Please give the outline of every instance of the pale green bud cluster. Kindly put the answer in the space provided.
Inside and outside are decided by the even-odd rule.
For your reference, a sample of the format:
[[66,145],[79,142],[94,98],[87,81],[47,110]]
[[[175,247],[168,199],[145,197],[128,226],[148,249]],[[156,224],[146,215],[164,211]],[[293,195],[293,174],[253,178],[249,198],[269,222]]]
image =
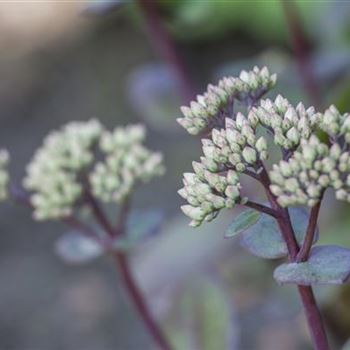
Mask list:
[[273,132],[274,142],[275,144],[284,148],[285,149],[295,149],[300,143],[301,139],[307,139],[315,130],[321,118],[321,113],[316,113],[314,107],[309,107],[307,110],[302,103],[298,103],[297,107],[293,107],[288,100],[279,95],[272,102],[270,99],[262,100],[257,108],[253,108],[250,112],[252,118],[254,117],[264,126]]
[[198,95],[196,101],[192,101],[189,106],[180,107],[184,117],[177,119],[178,123],[186,129],[191,134],[195,135],[210,130],[216,126],[223,126],[223,120],[227,115],[226,110],[232,104],[234,99],[250,102],[260,97],[274,86],[276,82],[276,75],[271,75],[266,67],[260,69],[256,66],[251,72],[242,71],[239,77],[226,77],[219,81],[218,85],[208,85],[207,91],[202,95]]
[[201,163],[193,162],[193,167],[196,174],[184,174],[184,183],[185,187],[178,192],[189,204],[182,207],[183,212],[193,220],[189,223],[193,226],[198,226],[204,221],[209,221],[216,217],[219,211],[224,208],[231,208],[238,203],[243,203],[247,200],[241,197],[240,192],[239,173],[244,172],[248,168],[256,170],[258,160],[265,160],[267,157],[267,143],[264,136],[257,138],[255,131],[256,124],[254,120],[250,120],[241,113],[238,113],[235,121],[229,118],[225,119],[225,129],[218,130],[213,128],[212,132],[211,139],[202,139],[204,157],[201,157]]
[[246,118],[240,111],[236,116],[236,121],[229,118],[225,118],[225,129],[218,130],[213,128],[212,133],[212,139],[202,139],[203,147],[203,152],[207,162],[215,162],[217,169],[224,167],[229,169],[233,169],[238,172],[243,172],[249,167],[254,168],[258,160],[263,160],[267,159],[267,140],[262,135],[259,139],[256,135],[256,123],[254,119]]
[[[185,187],[178,193],[190,203],[181,208],[192,220],[191,225],[196,226],[203,222],[212,220],[222,208],[244,203],[248,200],[240,197],[239,173],[245,173],[266,182],[266,176],[259,178],[262,168],[262,161],[266,160],[268,143],[265,138],[257,136],[256,131],[260,125],[273,137],[274,143],[282,148],[284,160],[273,166],[270,172],[270,189],[280,205],[284,207],[299,205],[315,206],[321,199],[328,186],[334,190],[337,199],[350,202],[350,114],[341,114],[333,105],[322,114],[315,111],[314,107],[306,108],[301,102],[295,107],[286,99],[279,95],[274,101],[268,99],[262,100],[256,105],[262,95],[258,91],[271,88],[274,84],[277,77],[270,75],[266,69],[259,70],[255,67],[252,72],[242,72],[238,78],[224,78],[218,84],[217,105],[208,113],[206,95],[200,97],[201,113],[195,114],[195,104],[186,110],[187,115],[179,122],[191,133],[196,134],[209,126],[212,130],[211,138],[202,140],[204,157],[201,158],[201,163],[193,163],[195,174],[185,174]],[[247,117],[240,113],[222,113],[221,107],[234,99],[239,100],[246,99]],[[321,142],[316,135],[319,128],[328,134],[330,145]],[[226,176],[232,176],[232,170],[236,180],[231,184]],[[201,118],[202,125],[195,125],[196,118]],[[220,123],[209,123],[219,116]]]
[[214,219],[222,208],[232,208],[236,203],[240,203],[243,200],[240,195],[240,186],[238,174],[234,170],[229,170],[226,175],[213,173],[207,169],[203,162],[193,162],[193,167],[196,173],[185,173],[183,181],[185,186],[177,192],[190,203],[181,207],[182,211],[191,219],[190,225],[195,227],[200,225],[204,221],[210,221]]
[[[73,122],[69,123],[57,131],[53,131],[44,139],[43,144],[36,152],[33,158],[27,167],[27,173],[23,181],[23,186],[31,193],[30,200],[34,210],[34,216],[37,220],[56,219],[70,216],[86,192],[91,190],[97,197],[107,201],[113,200],[118,201],[130,192],[136,180],[146,180],[163,172],[162,159],[160,154],[151,152],[145,148],[141,144],[145,136],[145,129],[140,126],[131,126],[124,128],[117,128],[111,133],[105,130],[97,120],[92,120],[85,122]],[[95,163],[101,152],[104,157],[103,160]]]
[[72,212],[74,204],[81,195],[82,191],[82,186],[78,178],[80,172],[90,166],[94,159],[93,148],[97,143],[102,131],[102,127],[97,120],[91,120],[87,122],[73,122],[69,123],[57,131],[53,131],[44,139],[43,144],[36,152],[32,160],[27,167],[27,173],[24,179],[23,184],[25,188],[33,193],[30,199],[34,209],[34,216],[37,220],[54,219],[69,216]]
[[9,182],[8,165],[9,161],[9,154],[7,150],[1,148],[0,153],[0,200],[2,201],[6,199],[8,195],[8,191],[7,187]]
[[124,128],[118,127],[113,132],[103,131],[100,141],[100,148],[104,155],[104,160],[97,163],[90,175],[90,181],[93,194],[98,198],[106,202],[119,202],[128,196],[138,181],[147,181],[164,173],[164,167],[162,161],[162,156],[160,153],[152,152],[142,145],[145,138],[145,128],[141,125],[132,125]]
[[350,144],[350,114],[346,113],[342,115],[336,108],[333,104],[323,114],[319,124],[319,127],[330,136],[334,139],[339,139],[337,138],[343,137],[346,143]]
[[350,179],[349,175],[350,169],[350,157],[348,151],[343,151],[338,143],[329,146],[321,142],[314,134],[307,140],[302,139],[300,147],[288,161],[281,161],[278,165],[274,165],[270,173],[270,177],[272,184],[269,189],[275,194],[280,205],[284,207],[296,205],[307,205],[311,207],[318,203],[323,193],[327,187],[332,187],[335,191],[337,199],[350,201]]

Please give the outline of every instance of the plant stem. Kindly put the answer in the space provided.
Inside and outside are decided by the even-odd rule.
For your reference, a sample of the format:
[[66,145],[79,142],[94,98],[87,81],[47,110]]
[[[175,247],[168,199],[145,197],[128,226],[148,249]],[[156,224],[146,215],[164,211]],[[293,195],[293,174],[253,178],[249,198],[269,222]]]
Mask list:
[[134,279],[130,270],[126,255],[119,252],[115,254],[115,258],[125,289],[133,303],[144,323],[147,329],[157,345],[162,350],[171,350],[171,347],[152,315],[147,305],[143,295],[136,283]]
[[309,221],[304,241],[302,246],[297,256],[296,262],[304,262],[308,260],[309,254],[311,250],[312,246],[314,242],[314,238],[317,224],[318,216],[321,204],[321,200],[311,209]]
[[298,291],[301,298],[309,329],[314,347],[315,350],[329,350],[329,347],[327,338],[323,323],[322,317],[317,305],[312,288],[311,286],[304,286],[298,285]]
[[175,44],[168,33],[162,22],[156,0],[138,0],[138,3],[144,15],[150,39],[155,48],[163,58],[170,66],[173,70],[180,83],[180,93],[182,96],[184,104],[189,102],[195,97],[195,89],[193,88],[193,84],[189,76],[189,74]]
[[311,65],[309,51],[309,45],[302,25],[297,6],[293,0],[281,0],[283,10],[295,55],[300,78],[311,103],[317,107],[321,105],[320,93],[316,79]]
[[[328,342],[321,315],[316,302],[311,286],[306,286],[298,285],[298,291],[301,299],[315,350],[328,350],[329,348]],[[260,174],[262,183],[265,189],[272,208],[280,212],[280,215],[277,220],[281,233],[286,243],[288,251],[288,257],[291,262],[296,262],[299,252],[299,248],[291,222],[288,210],[279,205],[276,198],[270,190],[270,180],[267,172],[263,164],[261,163],[262,170]],[[319,204],[313,208],[313,209],[310,215],[308,230],[314,232],[317,221],[317,218],[319,210]],[[312,245],[313,237],[305,238],[307,241],[305,250],[309,249],[310,239]]]
[[[141,290],[138,287],[136,282],[133,277],[132,272],[129,266],[127,255],[125,252],[117,252],[113,254],[125,289],[136,308],[147,329],[154,340],[161,350],[171,350],[171,347],[167,341],[160,328],[154,319],[147,305]],[[113,228],[109,220],[95,199],[91,194],[87,193],[86,200],[90,207],[96,219],[111,238],[125,234],[125,228],[126,220],[129,210],[129,199],[127,198],[121,205],[118,220],[117,227]]]
[[245,206],[256,210],[260,212],[264,213],[273,217],[276,218],[278,217],[279,213],[275,210],[264,205],[252,201],[248,201],[243,205]]
[[94,216],[97,221],[109,236],[112,237],[114,236],[115,232],[107,217],[104,213],[99,204],[94,197],[89,191],[86,191],[85,196],[86,201],[88,205],[89,205]]

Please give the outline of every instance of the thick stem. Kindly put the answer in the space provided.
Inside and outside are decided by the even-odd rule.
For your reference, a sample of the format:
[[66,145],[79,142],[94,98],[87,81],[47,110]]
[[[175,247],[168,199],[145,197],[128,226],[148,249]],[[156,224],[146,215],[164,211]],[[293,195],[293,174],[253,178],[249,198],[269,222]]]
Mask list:
[[180,83],[180,93],[182,96],[184,103],[190,102],[195,96],[195,90],[184,63],[178,52],[178,50],[163,24],[157,6],[157,2],[154,0],[138,0],[139,5],[144,14],[150,39],[155,48],[166,62],[168,63],[173,70]]
[[314,75],[310,60],[309,45],[305,35],[297,7],[293,0],[281,0],[282,7],[288,28],[292,44],[296,59],[298,71],[304,88],[307,93],[311,103],[320,108],[320,93],[317,82]]
[[[125,289],[136,308],[146,327],[150,334],[161,350],[171,350],[171,348],[158,325],[153,318],[142,293],[138,287],[134,279],[127,260],[127,254],[120,252],[116,252],[114,255]],[[113,228],[107,217],[93,196],[87,193],[86,199],[88,204],[89,204],[96,219],[105,230],[110,237],[120,236],[125,233],[125,226],[127,217],[129,210],[129,200],[128,198],[122,203],[119,214],[117,227]]]
[[315,350],[329,350],[329,347],[327,338],[323,323],[322,317],[317,305],[312,288],[311,286],[303,286],[299,285],[298,288],[299,294],[301,298],[309,329],[312,339],[313,345]]
[[317,224],[318,216],[321,204],[321,200],[311,209],[309,221],[304,241],[302,246],[297,256],[296,262],[303,262],[307,261],[313,244],[314,242],[314,238]]
[[276,196],[271,192],[270,187],[270,179],[263,163],[259,164],[261,168],[260,177],[261,182],[263,185],[269,201],[273,209],[279,212],[279,215],[277,219],[277,222],[288,249],[290,261],[294,261],[297,255],[299,250],[299,246],[294,233],[291,222],[288,210],[283,208],[278,204]]
[[291,222],[288,210],[284,209],[280,208],[281,215],[277,220],[277,222],[283,237],[286,243],[289,254],[289,260],[294,262],[296,258],[299,251],[299,246],[294,233]]
[[[303,306],[315,350],[328,350],[329,348],[326,334],[323,323],[322,318],[315,299],[312,288],[311,286],[306,286],[298,285],[298,290]],[[289,259],[291,262],[295,262],[299,252],[299,248],[291,222],[288,210],[280,207],[275,197],[270,190],[270,180],[267,172],[263,164],[261,164],[262,170],[260,174],[261,178],[261,182],[264,186],[272,208],[279,211],[281,215],[276,219],[287,246]],[[312,216],[309,223],[310,231],[313,229],[314,232],[318,214],[319,208],[314,208]]]
[[155,342],[161,350],[171,350],[171,347],[152,315],[147,305],[142,293],[138,287],[134,279],[130,270],[126,255],[122,253],[116,253],[115,258],[125,289],[136,308],[139,314],[148,330],[150,334],[153,338]]

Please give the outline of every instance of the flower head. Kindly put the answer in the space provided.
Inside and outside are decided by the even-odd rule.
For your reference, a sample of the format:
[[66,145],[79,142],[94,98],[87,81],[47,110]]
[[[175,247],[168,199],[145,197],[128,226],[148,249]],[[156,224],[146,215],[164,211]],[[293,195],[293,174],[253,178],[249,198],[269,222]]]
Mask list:
[[350,201],[350,159],[348,150],[344,151],[338,143],[334,143],[330,146],[320,141],[315,134],[307,140],[302,139],[300,149],[287,161],[281,161],[278,165],[274,165],[273,169],[270,173],[270,177],[272,182],[271,190],[277,197],[279,203],[282,207],[297,205],[307,205],[311,207],[318,203],[324,192],[329,187],[335,191],[336,199]]
[[133,125],[123,128],[120,127],[111,132],[107,131],[102,132],[100,140],[100,148],[104,155],[104,160],[97,163],[90,175],[90,181],[93,194],[98,198],[106,202],[119,202],[129,195],[137,181],[147,181],[164,173],[164,167],[162,161],[162,155],[157,152],[152,152],[143,146],[142,143],[144,141],[146,132],[144,127],[140,125]]
[[239,176],[235,171],[230,170],[225,174],[219,174],[209,171],[203,163],[193,162],[193,167],[196,173],[185,173],[183,181],[184,183],[184,187],[178,191],[181,197],[187,200],[188,204],[181,207],[182,210],[191,220],[190,226],[198,226],[204,221],[210,221],[214,219],[222,208],[231,208],[237,203],[244,201],[240,193],[241,186],[239,182]]
[[215,218],[219,211],[224,208],[231,208],[238,203],[244,203],[246,198],[242,197],[240,191],[241,187],[238,175],[248,169],[258,169],[258,162],[267,158],[267,143],[264,137],[257,137],[255,131],[256,123],[239,113],[235,121],[226,117],[226,128],[221,130],[213,129],[211,139],[202,139],[204,157],[201,157],[201,162],[193,162],[193,167],[196,173],[188,173],[184,174],[184,187],[178,192],[189,204],[182,207],[183,212],[192,219],[191,226],[198,226],[204,221],[210,221]]
[[[335,191],[336,199],[350,201],[350,114],[341,114],[333,105],[323,113],[316,112],[314,107],[306,108],[301,102],[295,107],[286,99],[279,95],[273,100],[268,99],[260,100],[263,94],[275,84],[276,77],[270,75],[264,67],[261,71],[255,67],[252,72],[242,72],[238,78],[223,78],[216,87],[210,87],[207,93],[199,98],[200,110],[195,103],[185,110],[185,118],[178,121],[191,133],[196,134],[204,130],[212,129],[210,136],[202,140],[204,156],[199,163],[194,163],[195,174],[185,174],[184,187],[178,193],[189,202],[182,209],[192,220],[191,224],[196,226],[205,220],[212,220],[222,208],[244,203],[247,199],[241,197],[239,175],[244,174],[251,176],[260,181],[266,186],[271,182],[270,189],[281,207],[305,205],[312,207],[320,201],[326,189],[331,188]],[[272,166],[268,179],[263,162],[268,158],[268,143],[264,135],[270,135],[275,144],[282,149],[283,160]],[[228,114],[228,107],[234,100],[246,102],[246,115],[231,109]],[[329,137],[329,143],[322,143],[316,134],[321,128]],[[215,108],[209,107],[208,93],[216,94],[217,98],[209,99],[216,102]],[[235,181],[231,184],[226,177],[234,175]],[[201,118],[202,125],[196,125],[196,118]],[[265,129],[266,134],[259,134],[257,129]]]
[[207,91],[202,95],[198,95],[196,101],[192,101],[189,106],[182,106],[181,110],[184,117],[176,119],[180,125],[184,127],[189,133],[195,135],[210,130],[215,127],[219,126],[223,126],[225,117],[230,117],[230,108],[234,100],[236,100],[250,104],[271,89],[275,85],[276,79],[276,75],[271,75],[266,67],[260,69],[256,66],[251,72],[242,71],[239,77],[226,77],[219,81],[218,85],[208,85]]
[[252,109],[251,113],[258,119],[260,124],[273,132],[274,141],[276,145],[283,147],[285,149],[295,149],[300,143],[301,139],[309,138],[311,134],[315,131],[321,118],[321,114],[316,112],[314,107],[310,107],[306,109],[302,103],[300,103],[295,107],[286,99],[279,94],[274,101],[267,99],[261,101],[259,106]]
[[[91,120],[87,122],[73,122],[69,123],[57,131],[51,132],[44,140],[43,144],[36,152],[32,160],[27,167],[27,173],[23,181],[24,187],[31,192],[30,200],[34,208],[34,217],[39,220],[64,218],[71,215],[77,205],[82,202],[87,191],[91,192],[97,197],[105,201],[119,201],[130,193],[137,180],[147,180],[162,173],[163,169],[161,154],[153,153],[141,145],[145,135],[144,127],[138,126],[130,126],[123,128],[117,128],[111,133],[105,130],[103,126],[96,120]],[[100,152],[103,156],[103,160],[97,161]]]
[[336,108],[334,105],[331,105],[324,113],[320,119],[319,127],[327,134],[330,136],[333,141],[343,139],[346,143],[350,144],[350,114],[346,113],[342,115]]

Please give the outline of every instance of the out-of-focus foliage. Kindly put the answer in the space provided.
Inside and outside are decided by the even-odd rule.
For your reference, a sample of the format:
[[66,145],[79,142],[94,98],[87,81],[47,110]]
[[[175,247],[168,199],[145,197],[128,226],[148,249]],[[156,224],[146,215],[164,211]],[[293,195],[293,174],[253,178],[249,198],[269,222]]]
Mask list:
[[[167,21],[173,33],[182,39],[187,40],[214,38],[233,30],[238,30],[246,33],[257,39],[277,41],[285,41],[287,37],[287,33],[280,0],[264,1],[214,1],[179,0],[175,1],[162,1],[158,2],[167,13]],[[319,16],[319,9],[311,3],[301,0],[297,0],[296,2],[303,17],[307,19],[306,23],[309,29]]]
[[236,321],[235,309],[231,300],[220,283],[216,283],[210,280],[200,280],[195,283],[188,283],[173,306],[174,310],[174,316],[170,324],[169,330],[175,345],[175,349],[197,349],[206,350],[229,349],[238,349],[237,344],[238,325]]
[[350,350],[350,339],[344,346],[342,349],[343,350]]
[[179,114],[179,106],[181,102],[180,97],[178,93],[179,89],[179,82],[173,71],[167,66],[163,64],[149,64],[136,68],[130,75],[128,81],[128,96],[132,106],[137,114],[143,118],[146,123],[155,129],[164,132],[175,132],[180,130],[180,127],[174,127],[174,120]]
[[104,233],[97,230],[98,236],[87,236],[78,231],[73,231],[63,234],[56,242],[55,246],[56,252],[66,263],[77,264],[82,264],[88,262],[112,251],[128,251],[138,246],[159,232],[163,219],[163,215],[161,211],[156,210],[140,211],[135,210],[130,213],[126,223],[126,234],[121,237],[117,237],[110,246],[104,239]]

